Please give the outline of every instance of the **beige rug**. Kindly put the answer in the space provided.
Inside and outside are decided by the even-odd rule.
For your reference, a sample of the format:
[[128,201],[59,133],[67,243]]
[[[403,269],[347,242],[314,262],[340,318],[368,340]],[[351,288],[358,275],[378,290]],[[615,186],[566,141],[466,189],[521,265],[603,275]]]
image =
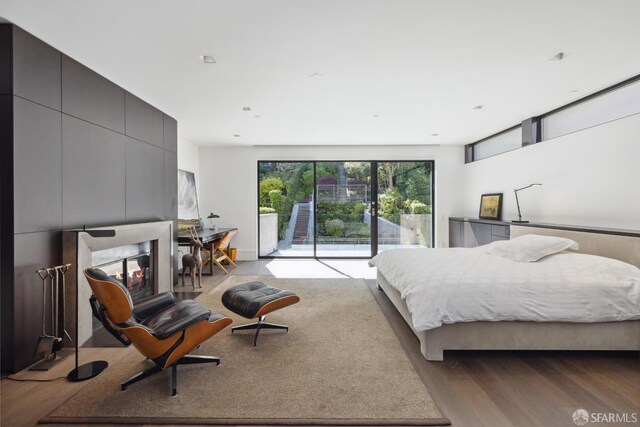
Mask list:
[[[207,341],[193,353],[221,356],[222,365],[187,365],[178,367],[178,396],[170,397],[170,369],[131,386],[123,393],[119,383],[152,364],[137,352],[132,352],[40,422],[74,423],[216,424],[325,425],[448,425],[421,381],[364,281],[360,279],[276,279],[268,277],[231,276],[199,301],[217,311],[228,312],[220,303],[221,293],[232,285],[258,279],[276,287],[296,291],[301,298],[300,303],[268,315],[267,321],[289,324],[290,332],[262,330],[256,348],[252,347],[253,331],[231,333],[230,326]],[[234,325],[246,323],[246,319],[233,315]]]

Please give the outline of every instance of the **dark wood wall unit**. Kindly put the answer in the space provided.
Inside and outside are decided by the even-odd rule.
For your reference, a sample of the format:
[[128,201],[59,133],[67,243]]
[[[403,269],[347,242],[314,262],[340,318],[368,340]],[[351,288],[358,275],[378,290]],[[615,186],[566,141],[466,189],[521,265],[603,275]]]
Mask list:
[[164,149],[164,114],[159,110],[135,96],[127,92],[126,97],[126,134],[131,137]]
[[65,55],[62,55],[62,112],[67,114],[122,134],[125,134],[125,90],[81,64]]
[[35,37],[17,27],[14,27],[13,38],[13,94],[58,111],[61,109],[61,53]]
[[[0,159],[0,226],[2,363],[2,374],[17,372],[34,362],[33,354],[40,329],[42,302],[42,280],[35,274],[36,268],[61,263],[61,229],[84,226],[101,226],[172,219],[177,226],[177,121],[100,75],[14,25],[0,23],[0,137],[2,152]],[[174,270],[177,266],[177,231],[174,240]]]

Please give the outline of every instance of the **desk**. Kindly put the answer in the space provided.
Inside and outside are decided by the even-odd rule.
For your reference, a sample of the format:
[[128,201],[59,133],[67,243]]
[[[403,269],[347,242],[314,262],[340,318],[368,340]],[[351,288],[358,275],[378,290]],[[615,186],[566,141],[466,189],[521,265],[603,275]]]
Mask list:
[[[205,264],[203,264],[203,270],[202,274],[205,275],[213,276],[214,268],[214,264],[212,261],[214,243],[219,240],[228,232],[233,230],[237,230],[237,228],[218,228],[215,230],[205,229],[197,230],[198,239],[203,243],[204,248],[210,252],[210,258],[207,263],[209,267],[208,273],[204,271]],[[178,233],[178,246],[187,246],[191,249],[190,236],[188,231],[183,231]]]

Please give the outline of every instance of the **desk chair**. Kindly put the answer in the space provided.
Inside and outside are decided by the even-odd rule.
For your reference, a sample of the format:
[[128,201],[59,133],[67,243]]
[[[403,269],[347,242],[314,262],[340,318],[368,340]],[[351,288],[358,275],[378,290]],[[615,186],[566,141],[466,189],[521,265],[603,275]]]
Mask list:
[[227,274],[228,272],[221,263],[221,261],[226,260],[235,267],[237,267],[235,263],[229,257],[225,251],[228,251],[231,239],[234,237],[238,230],[233,230],[226,233],[225,236],[218,241],[214,243],[213,249],[213,253],[211,255],[211,260]]
[[[127,337],[137,350],[153,362],[155,366],[137,374],[121,384],[122,391],[132,384],[160,372],[168,367],[172,367],[172,396],[177,395],[177,366],[184,364],[215,363],[219,365],[220,361],[219,357],[193,355],[187,354],[192,350],[230,324],[232,320],[228,317],[210,310],[193,300],[177,301],[173,292],[167,292],[144,299],[134,306],[128,290],[124,285],[98,268],[88,268],[84,272],[98,305],[97,311],[107,330],[120,332]],[[118,338],[125,344],[126,340]]]

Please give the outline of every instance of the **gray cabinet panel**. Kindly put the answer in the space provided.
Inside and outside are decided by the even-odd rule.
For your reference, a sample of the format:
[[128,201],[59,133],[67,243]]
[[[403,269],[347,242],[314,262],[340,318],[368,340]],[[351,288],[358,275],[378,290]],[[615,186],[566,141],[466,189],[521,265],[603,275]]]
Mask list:
[[491,243],[491,225],[487,224],[477,223],[471,223],[471,228],[473,232],[477,246],[485,245],[486,244]]
[[160,220],[164,219],[164,150],[127,137],[126,150],[126,223],[131,223],[143,221]]
[[126,93],[126,134],[131,137],[152,144],[164,149],[164,113],[130,93]]
[[166,151],[164,151],[164,219],[171,220],[177,219],[177,154]]
[[501,225],[492,225],[491,228],[491,233],[493,236],[500,237],[509,238],[509,231],[510,229],[508,225],[503,226]]
[[449,247],[464,247],[464,243],[463,222],[454,220],[449,220]]
[[168,117],[165,113],[164,118],[164,149],[176,153],[177,151],[177,121],[169,116]]
[[16,233],[61,229],[62,223],[62,187],[61,182],[62,166],[61,113],[30,101],[14,96],[14,227]]
[[[13,347],[15,366],[15,370],[20,370],[35,362],[33,355],[36,344],[41,331],[42,295],[42,281],[35,272],[38,268],[57,265],[61,262],[61,232],[57,232],[49,232],[16,234],[14,238],[14,250],[15,256],[14,281],[16,285],[14,289],[14,311],[15,315],[13,319],[14,336]],[[48,317],[46,318],[47,326],[51,325]]]
[[62,111],[66,113],[121,133],[125,133],[125,91],[113,83],[81,64],[63,54],[62,59]]
[[85,225],[92,226],[125,223],[125,136],[63,114],[63,224],[65,228]]
[[61,110],[61,53],[55,49],[14,25],[13,38],[13,86],[14,94],[57,110]]

